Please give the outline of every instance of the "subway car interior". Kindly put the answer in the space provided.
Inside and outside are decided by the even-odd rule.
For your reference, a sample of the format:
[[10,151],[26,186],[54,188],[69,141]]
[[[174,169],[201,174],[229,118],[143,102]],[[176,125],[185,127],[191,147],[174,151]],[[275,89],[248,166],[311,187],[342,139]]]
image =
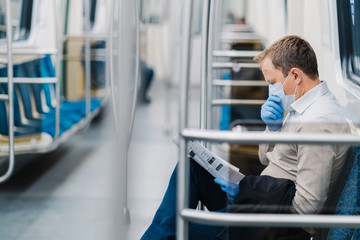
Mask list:
[[[168,239],[318,239],[351,240],[360,239],[360,69],[360,2],[354,0],[58,0],[0,0],[0,239],[13,240],[46,239],[145,240]],[[272,47],[293,38],[309,44],[311,48],[303,51],[298,43],[290,46],[299,49],[294,57],[286,54],[291,50]],[[288,204],[275,202],[281,189],[280,180],[286,180],[292,186]],[[316,54],[315,65],[306,59],[303,65],[296,64],[312,52]],[[277,182],[266,195],[260,184]],[[248,199],[261,193],[265,196],[257,203]],[[305,120],[291,133],[292,121]],[[267,162],[262,161],[262,146],[273,146],[264,152]],[[276,65],[275,53],[287,60]],[[201,183],[200,172],[210,179],[205,185]],[[308,75],[307,68],[316,69],[316,78]],[[221,198],[221,207],[213,207],[211,202]],[[274,88],[280,86],[283,96],[274,93]],[[265,113],[282,112],[271,119]],[[289,109],[282,102],[292,97]],[[317,117],[322,120],[310,122]]]

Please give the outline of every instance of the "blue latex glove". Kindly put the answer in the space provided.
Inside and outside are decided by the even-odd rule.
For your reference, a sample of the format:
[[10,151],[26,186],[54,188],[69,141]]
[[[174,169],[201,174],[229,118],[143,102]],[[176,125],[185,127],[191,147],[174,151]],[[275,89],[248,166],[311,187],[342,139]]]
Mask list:
[[239,192],[239,184],[233,183],[228,181],[224,179],[219,178],[215,178],[214,181],[215,183],[219,184],[222,190],[227,193],[228,198],[231,203],[234,203],[237,196],[238,196]]
[[269,130],[274,131],[275,131],[281,128],[284,115],[284,113],[283,109],[280,104],[282,100],[281,99],[281,98],[275,95],[271,95],[263,105],[262,104],[261,111],[261,118],[268,126]]

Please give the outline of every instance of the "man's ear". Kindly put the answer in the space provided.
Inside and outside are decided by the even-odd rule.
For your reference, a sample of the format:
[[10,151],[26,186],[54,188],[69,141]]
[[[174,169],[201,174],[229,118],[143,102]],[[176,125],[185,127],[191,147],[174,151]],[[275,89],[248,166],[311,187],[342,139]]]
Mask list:
[[294,67],[296,68],[292,68],[290,71],[290,72],[292,75],[297,86],[298,85],[302,82],[302,81],[304,74],[304,73],[301,69]]

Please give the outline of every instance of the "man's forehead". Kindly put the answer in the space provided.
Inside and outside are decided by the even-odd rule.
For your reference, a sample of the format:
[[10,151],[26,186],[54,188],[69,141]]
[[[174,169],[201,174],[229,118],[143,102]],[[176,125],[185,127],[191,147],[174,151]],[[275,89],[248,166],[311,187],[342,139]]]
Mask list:
[[272,60],[268,57],[266,58],[265,58],[261,64],[260,68],[262,71],[267,70],[271,70],[275,69],[274,64],[273,66]]

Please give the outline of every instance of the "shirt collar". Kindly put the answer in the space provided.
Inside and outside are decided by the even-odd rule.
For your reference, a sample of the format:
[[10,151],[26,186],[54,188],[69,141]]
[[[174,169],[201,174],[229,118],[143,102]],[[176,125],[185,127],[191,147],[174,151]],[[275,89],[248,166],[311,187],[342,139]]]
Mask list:
[[320,97],[329,92],[326,82],[321,82],[320,84],[316,86],[306,93],[292,104],[289,106],[298,113],[301,114]]

